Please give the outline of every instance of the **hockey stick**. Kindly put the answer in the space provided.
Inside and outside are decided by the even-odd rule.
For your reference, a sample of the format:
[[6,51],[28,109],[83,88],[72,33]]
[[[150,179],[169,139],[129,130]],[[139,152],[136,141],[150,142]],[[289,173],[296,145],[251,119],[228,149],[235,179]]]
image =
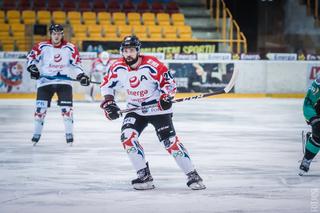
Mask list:
[[[46,78],[50,80],[58,79],[65,80],[75,81],[79,82],[78,80],[71,78],[70,77],[61,75],[62,76],[52,76],[40,75],[40,79],[42,76],[42,78]],[[101,82],[91,81],[90,79],[90,83],[97,84],[99,84],[100,86]]]
[[[202,94],[189,97],[181,98],[173,100],[172,103],[175,103],[187,101],[201,99],[207,97],[213,96],[221,94],[225,94],[229,92],[234,86],[239,72],[238,70],[234,70],[233,74],[229,82],[224,89],[218,90],[208,93],[204,93]],[[147,109],[159,106],[156,104],[150,104],[152,105],[141,106],[132,108],[124,109],[120,111],[121,114],[126,113],[127,113],[139,110]]]

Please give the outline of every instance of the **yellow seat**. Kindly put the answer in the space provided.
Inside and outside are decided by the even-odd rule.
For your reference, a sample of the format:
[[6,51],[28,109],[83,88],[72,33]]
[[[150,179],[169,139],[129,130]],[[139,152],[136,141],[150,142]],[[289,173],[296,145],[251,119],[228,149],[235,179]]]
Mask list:
[[118,27],[119,36],[123,38],[126,36],[131,35],[132,35],[132,27],[129,25],[121,25],[119,26]]
[[5,12],[2,10],[0,10],[0,24],[3,23],[5,23]]
[[51,24],[51,13],[49,11],[41,10],[37,12],[37,19],[39,24],[47,24],[47,25]]
[[35,35],[33,37],[33,42],[34,44],[37,43],[41,42],[47,39],[47,36]]
[[148,38],[147,33],[145,32],[136,32],[133,34],[139,38],[139,40],[144,40]]
[[142,18],[144,25],[148,25],[153,24],[153,26],[156,22],[155,21],[155,14],[153,13],[147,12],[142,14]]
[[92,38],[98,38],[102,37],[103,33],[102,35],[103,29],[101,25],[89,25],[88,28],[89,37]]
[[98,23],[101,25],[110,25],[111,23],[111,14],[107,12],[98,12],[97,15]]
[[165,25],[170,25],[170,17],[168,13],[158,13],[157,16],[157,21],[158,25],[164,26]]
[[14,45],[15,44],[3,44],[3,48],[2,46],[3,51],[14,51],[15,50]]
[[141,18],[140,13],[133,12],[129,12],[127,15],[128,23],[131,25],[140,25],[141,23]]
[[65,24],[66,22],[66,13],[63,11],[53,11],[52,14],[52,19],[53,23],[58,24]]
[[72,25],[73,32],[73,36],[75,37],[84,38],[82,37],[87,37],[88,33],[87,32],[87,26],[85,25],[78,24],[80,25]]
[[131,27],[133,28],[133,34],[137,36],[140,39],[144,39],[148,37],[147,31],[147,27],[143,25],[135,25]]
[[25,37],[25,25],[23,24],[12,24],[11,27],[12,36],[16,38],[20,38]]
[[171,13],[171,18],[172,24],[177,26],[180,25],[184,25],[185,23],[184,24],[185,19],[183,14],[181,13],[173,13],[172,15]]
[[108,25],[104,26],[105,37],[107,38],[111,37],[114,38],[114,37],[118,38],[117,27],[114,25]]
[[9,32],[1,31],[0,32],[0,41],[9,37],[10,37],[10,33]]
[[0,24],[0,35],[5,35],[9,36],[10,34],[10,25],[9,24],[1,23]]
[[21,38],[23,39],[17,39],[15,40],[15,44],[17,48],[19,51],[23,51],[27,50],[28,43],[25,38]]
[[6,37],[8,38],[1,39],[0,42],[0,46],[1,46],[3,51],[13,51],[14,49],[15,42],[14,41],[12,37]]
[[19,51],[27,51],[31,48],[27,47],[30,45],[26,44],[16,44],[18,52]]
[[115,12],[115,14],[114,12],[112,16],[113,20],[113,23],[116,25],[125,25],[126,23],[126,17],[125,13],[119,12]]
[[177,26],[177,30],[180,38],[187,39],[192,38],[192,31],[190,26],[186,25],[182,26]]
[[177,39],[177,30],[175,26],[166,26],[164,27],[163,28],[163,34],[166,39]]
[[109,35],[111,36],[105,37],[106,41],[122,41],[123,38],[118,37],[113,35]]
[[87,25],[96,25],[97,22],[96,17],[97,19],[96,14],[95,12],[94,12],[83,12],[82,16],[84,24]]
[[71,25],[78,25],[82,24],[81,17],[81,13],[76,11],[69,11],[67,14],[68,20]]
[[9,38],[2,39],[1,42],[3,44],[14,44],[15,42],[14,43],[14,38],[12,37],[7,37]]
[[147,27],[143,25],[136,25],[132,26],[133,28],[133,32],[136,33],[147,33]]
[[23,11],[22,12],[22,19],[24,24],[34,24],[36,21],[36,15],[34,11],[30,10],[25,10]]
[[7,13],[7,19],[9,24],[14,24],[21,23],[20,11],[16,10],[8,10]]
[[153,39],[157,39],[162,38],[162,27],[160,26],[148,26],[149,37]]

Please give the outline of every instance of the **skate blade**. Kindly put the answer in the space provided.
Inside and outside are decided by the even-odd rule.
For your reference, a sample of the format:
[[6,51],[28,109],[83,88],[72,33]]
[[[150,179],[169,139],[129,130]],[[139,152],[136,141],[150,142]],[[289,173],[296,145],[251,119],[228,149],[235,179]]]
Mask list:
[[67,146],[68,144],[71,148],[73,146],[73,142],[67,142]]
[[32,142],[34,147],[35,146],[36,146],[38,142]]
[[150,190],[155,188],[155,187],[152,181],[150,182],[142,183],[138,183],[133,185],[133,188],[137,190]]
[[307,172],[303,170],[299,170],[298,176],[299,175],[300,176],[304,176]]
[[201,181],[199,182],[190,184],[189,187],[190,188],[193,190],[201,190],[206,189],[206,187]]

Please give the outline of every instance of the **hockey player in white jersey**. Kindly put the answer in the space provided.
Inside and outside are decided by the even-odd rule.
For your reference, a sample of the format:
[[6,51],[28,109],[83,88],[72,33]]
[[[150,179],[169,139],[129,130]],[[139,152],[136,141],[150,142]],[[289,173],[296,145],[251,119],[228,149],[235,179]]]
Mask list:
[[136,36],[126,36],[122,42],[120,50],[123,57],[117,60],[110,68],[109,74],[105,78],[101,85],[101,93],[105,100],[101,104],[101,108],[104,109],[106,117],[111,120],[116,119],[120,117],[120,109],[117,105],[114,98],[115,90],[124,89],[127,94],[127,107],[135,107],[153,104],[157,104],[158,107],[152,108],[146,108],[142,110],[126,114],[123,120],[121,132],[121,142],[134,168],[137,172],[137,178],[131,181],[134,189],[141,190],[154,189],[153,179],[151,175],[148,162],[146,161],[143,148],[139,142],[139,136],[147,125],[150,124],[154,126],[159,140],[164,146],[168,153],[172,155],[178,165],[187,177],[187,185],[193,190],[205,189],[205,185],[192,164],[190,157],[186,149],[180,141],[175,131],[172,120],[172,101],[176,92],[176,85],[174,80],[167,67],[156,58],[151,56],[140,55],[140,48],[141,44],[139,40]]
[[[90,79],[97,82],[101,82],[103,78],[107,73],[110,67],[111,61],[109,54],[107,51],[104,51],[100,53],[98,58],[94,60],[92,64],[92,68],[90,74]],[[92,101],[95,99],[95,90],[97,90],[100,88],[97,88],[98,85],[91,84],[90,87],[89,95],[88,100],[89,98],[91,102]]]
[[90,83],[89,77],[84,73],[81,63],[78,49],[72,44],[64,40],[63,27],[60,25],[51,25],[49,29],[50,33],[50,40],[38,43],[33,48],[29,53],[27,57],[27,70],[30,74],[31,78],[37,80],[37,95],[36,102],[34,134],[31,140],[35,145],[40,139],[46,114],[48,106],[50,107],[52,97],[56,93],[58,97],[58,104],[61,108],[62,115],[65,127],[66,143],[73,144],[73,110],[72,83],[64,78],[75,76],[82,86],[88,86]]

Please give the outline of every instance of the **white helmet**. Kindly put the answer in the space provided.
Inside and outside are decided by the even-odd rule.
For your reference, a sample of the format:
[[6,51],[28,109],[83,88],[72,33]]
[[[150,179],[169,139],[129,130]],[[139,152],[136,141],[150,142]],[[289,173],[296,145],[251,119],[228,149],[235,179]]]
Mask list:
[[105,51],[104,51],[100,53],[99,56],[99,57],[102,61],[104,65],[106,65],[109,59],[109,53]]

